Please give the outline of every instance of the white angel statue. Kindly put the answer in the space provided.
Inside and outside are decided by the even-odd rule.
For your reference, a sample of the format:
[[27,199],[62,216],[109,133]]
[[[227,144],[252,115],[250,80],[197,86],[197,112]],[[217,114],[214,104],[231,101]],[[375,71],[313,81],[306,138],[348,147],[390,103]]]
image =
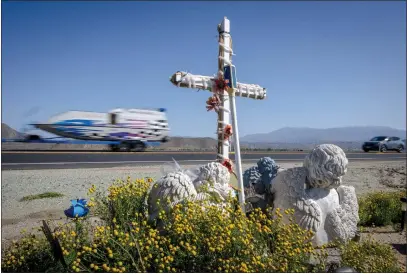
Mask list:
[[197,168],[183,170],[174,159],[174,165],[165,165],[162,171],[164,176],[154,183],[150,189],[146,201],[146,205],[148,209],[149,221],[156,219],[160,210],[167,210],[174,206],[178,203],[187,200],[195,201],[198,200],[210,199],[212,197],[217,198],[219,202],[224,202],[229,195],[234,196],[236,191],[229,185],[230,179],[230,174],[227,168],[221,164],[216,162],[212,162]]
[[[323,144],[315,147],[306,157],[302,167],[291,168],[278,173],[271,186],[271,191],[274,197],[273,206],[274,211],[278,208],[283,210],[288,209],[294,209],[294,219],[303,229],[312,230],[315,234],[313,240],[314,245],[321,245],[336,239],[343,241],[351,239],[356,236],[357,224],[359,220],[357,199],[354,187],[341,185],[342,179],[347,170],[348,161],[345,154],[341,148],[332,144]],[[287,222],[287,216],[282,219]]]

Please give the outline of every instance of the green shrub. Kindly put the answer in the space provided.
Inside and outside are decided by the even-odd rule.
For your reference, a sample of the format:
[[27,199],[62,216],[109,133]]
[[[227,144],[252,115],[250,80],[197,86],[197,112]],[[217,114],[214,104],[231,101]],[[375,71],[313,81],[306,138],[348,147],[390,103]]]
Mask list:
[[402,191],[394,192],[385,192],[382,191],[370,193],[360,198],[359,199],[359,214],[360,220],[359,225],[364,226],[369,226],[373,225],[378,226],[383,226],[393,224],[401,223],[401,205],[400,198],[406,195],[406,193]]
[[382,244],[370,239],[360,242],[351,241],[340,246],[341,261],[341,265],[354,268],[357,272],[365,273],[374,272],[385,273],[404,272],[399,265],[395,253],[390,245]]

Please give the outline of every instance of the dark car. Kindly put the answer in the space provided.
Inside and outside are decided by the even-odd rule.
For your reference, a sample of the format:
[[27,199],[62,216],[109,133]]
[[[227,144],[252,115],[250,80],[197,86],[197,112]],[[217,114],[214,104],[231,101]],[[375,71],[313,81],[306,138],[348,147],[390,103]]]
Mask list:
[[405,142],[398,137],[381,136],[377,136],[368,141],[369,142],[364,142],[362,146],[363,151],[367,152],[372,151],[377,151],[384,152],[392,150],[400,153],[404,151],[405,146]]

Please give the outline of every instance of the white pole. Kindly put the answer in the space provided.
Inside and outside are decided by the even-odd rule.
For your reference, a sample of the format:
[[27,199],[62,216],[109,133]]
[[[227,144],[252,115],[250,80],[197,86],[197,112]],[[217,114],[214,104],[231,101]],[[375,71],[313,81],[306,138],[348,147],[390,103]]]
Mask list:
[[[224,45],[225,45],[229,46],[230,42],[230,21],[225,17],[224,17],[220,27],[220,31],[219,35],[222,35],[224,40],[223,39]],[[228,92],[224,91],[223,93],[224,95],[224,99],[226,100],[222,100],[222,105],[223,109],[219,110],[223,112],[223,121],[228,124],[230,123],[230,116],[228,111],[230,110],[230,104],[227,99],[228,97]],[[220,46],[220,47],[223,52],[223,68],[229,61],[230,63],[230,52],[225,50],[225,48]],[[229,159],[229,147],[226,142],[222,142],[222,155],[224,159]]]
[[[223,100],[223,108],[231,111],[232,118],[233,140],[235,155],[236,173],[240,190],[239,201],[243,212],[245,212],[244,202],[245,203],[243,180],[241,164],[240,147],[238,129],[236,111],[236,105],[235,101],[234,90],[232,95],[225,91],[225,98],[229,98],[229,103],[227,100]],[[225,16],[221,24],[220,31],[221,31],[220,35],[223,35],[224,45],[231,48],[230,43],[230,22]],[[225,50],[225,47],[222,47],[223,53],[224,58],[223,67],[229,63],[231,63],[230,57],[231,55],[230,51]],[[227,159],[229,158],[229,151],[230,147],[223,144],[223,157]],[[224,121],[228,124],[230,120],[229,112],[224,111]]]
[[242,171],[241,162],[240,147],[238,129],[238,124],[236,110],[236,106],[234,92],[233,93],[233,94],[229,96],[231,110],[232,120],[233,126],[232,124],[233,132],[233,139],[235,155],[236,173],[240,190],[239,201],[243,212],[245,212],[245,200],[244,189]]

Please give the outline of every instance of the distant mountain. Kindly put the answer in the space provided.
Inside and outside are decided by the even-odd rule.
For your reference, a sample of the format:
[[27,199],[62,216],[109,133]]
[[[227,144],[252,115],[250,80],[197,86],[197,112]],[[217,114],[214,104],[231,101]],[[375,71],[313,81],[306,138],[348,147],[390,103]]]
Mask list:
[[259,134],[253,134],[245,136],[240,139],[242,143],[287,143],[310,144],[329,142],[362,142],[370,139],[375,136],[382,135],[396,136],[405,139],[406,137],[406,131],[388,127],[376,126],[356,126],[352,127],[330,128],[325,129],[305,128],[297,128],[287,127],[276,130],[269,133]]
[[158,148],[159,149],[187,149],[192,150],[196,149],[205,150],[215,150],[216,148],[217,142],[214,138],[206,137],[201,138],[197,137],[170,137],[170,141],[166,143],[162,143]]
[[1,138],[8,139],[13,139],[22,138],[23,136],[23,134],[15,130],[6,124],[4,123],[2,123],[1,126],[1,131],[2,135]]

